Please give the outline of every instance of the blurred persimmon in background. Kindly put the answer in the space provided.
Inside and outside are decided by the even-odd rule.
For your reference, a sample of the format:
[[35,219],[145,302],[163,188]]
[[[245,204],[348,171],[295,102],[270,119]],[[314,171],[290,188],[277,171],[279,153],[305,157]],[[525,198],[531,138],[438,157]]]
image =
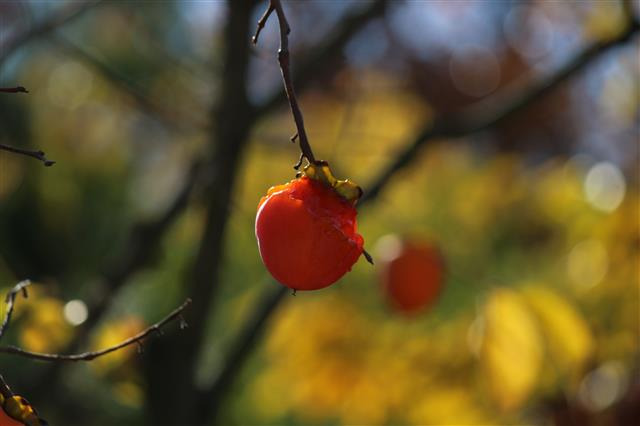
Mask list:
[[380,271],[380,280],[383,291],[389,303],[394,310],[408,314],[414,314],[429,308],[435,303],[443,285],[444,275],[444,260],[438,248],[429,242],[419,238],[402,238],[392,234],[382,237],[377,243],[377,253],[382,263]]

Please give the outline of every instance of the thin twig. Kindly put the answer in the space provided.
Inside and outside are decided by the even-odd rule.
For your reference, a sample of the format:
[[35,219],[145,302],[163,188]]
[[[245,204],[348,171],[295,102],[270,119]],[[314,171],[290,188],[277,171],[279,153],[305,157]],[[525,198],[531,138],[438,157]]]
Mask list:
[[2,150],[22,155],[31,157],[39,160],[43,162],[44,166],[48,167],[53,165],[56,161],[48,160],[46,157],[44,152],[39,150],[29,150],[15,147],[3,144],[0,144],[0,150]]
[[295,123],[299,140],[299,145],[303,154],[311,164],[317,163],[306,134],[302,113],[299,107],[292,80],[290,69],[290,56],[288,46],[288,36],[290,32],[290,27],[288,23],[280,0],[270,0],[268,8],[260,20],[258,24],[257,34],[266,21],[273,10],[275,10],[278,18],[280,33],[280,47],[278,53],[278,60],[280,65],[285,91]]
[[26,287],[31,284],[30,280],[23,280],[14,286],[9,292],[6,297],[5,301],[7,310],[4,319],[0,328],[0,340],[8,328],[10,323],[14,308],[15,303],[15,299],[19,293],[22,293],[24,298],[28,298],[28,295]]
[[180,321],[181,328],[184,328],[184,321],[181,313],[191,304],[191,299],[186,299],[185,302],[160,321],[152,325],[141,332],[117,344],[101,350],[68,355],[60,354],[52,354],[33,352],[29,351],[13,346],[0,346],[0,353],[5,353],[17,355],[32,359],[47,361],[69,361],[73,362],[80,361],[90,361],[94,359],[134,344],[141,344],[143,340],[151,334],[160,332],[161,328],[168,323],[177,319]]
[[[382,16],[387,9],[389,0],[375,0],[367,3],[366,7],[350,13],[342,19],[330,30],[318,45],[311,49],[306,49],[310,53],[296,61],[296,65],[292,71],[292,80],[299,93],[303,91],[328,72],[333,73],[343,54],[344,48],[354,36],[370,22],[375,19]],[[268,99],[256,108],[256,115],[260,117],[272,112],[282,104],[284,98],[279,90],[273,93]]]
[[255,34],[252,38],[252,42],[254,45],[257,44],[259,35],[262,30],[264,27],[270,15],[274,10],[274,8],[270,2],[269,5],[267,9],[261,17],[258,22]]
[[15,86],[17,87],[1,88],[0,87],[0,92],[9,93],[29,93],[27,89],[25,87],[21,86]]

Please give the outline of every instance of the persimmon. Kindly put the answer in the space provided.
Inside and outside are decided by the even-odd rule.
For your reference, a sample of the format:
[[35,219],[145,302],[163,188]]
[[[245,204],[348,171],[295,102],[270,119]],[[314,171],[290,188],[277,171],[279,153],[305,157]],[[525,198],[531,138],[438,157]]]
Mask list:
[[49,423],[39,417],[36,411],[26,399],[18,395],[6,396],[0,394],[0,426],[45,426]]
[[444,278],[444,261],[439,251],[434,245],[418,239],[401,239],[395,236],[387,236],[378,245],[383,253],[379,253],[382,263],[380,275],[382,288],[391,306],[397,311],[409,314],[413,314],[430,307],[435,303],[442,289]]
[[355,203],[361,194],[360,187],[347,180],[336,180],[325,162],[305,167],[297,178],[285,184],[273,187],[268,192],[259,202],[255,225],[255,230],[262,261],[271,274],[278,282],[294,290],[314,290],[326,287],[334,283],[350,270],[363,252],[363,237],[357,233],[357,227]]

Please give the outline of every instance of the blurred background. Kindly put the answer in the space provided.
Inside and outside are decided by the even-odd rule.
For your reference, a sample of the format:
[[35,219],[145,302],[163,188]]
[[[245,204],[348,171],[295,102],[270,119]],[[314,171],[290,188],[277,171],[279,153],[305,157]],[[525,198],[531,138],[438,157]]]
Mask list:
[[[44,151],[56,164],[48,169],[36,160],[0,150],[0,285],[5,293],[20,279],[34,280],[29,299],[19,300],[12,326],[2,342],[37,351],[66,353],[109,346],[144,329],[191,296],[186,331],[174,324],[145,343],[85,364],[49,364],[2,354],[0,371],[15,392],[25,397],[54,425],[333,424],[488,424],[627,425],[639,418],[639,267],[640,241],[639,180],[640,64],[638,60],[638,2],[458,1],[284,1],[291,31],[292,72],[315,156],[329,161],[337,177],[354,179],[366,192],[359,214],[359,230],[376,261],[374,268],[361,259],[346,276],[328,289],[291,295],[271,279],[260,261],[254,234],[255,206],[270,186],[292,180],[299,150],[288,138],[296,131],[284,95],[276,55],[279,37],[275,15],[268,22],[256,47],[249,43],[266,1],[0,2],[0,87],[24,85],[30,93],[0,95],[0,143]],[[430,289],[410,312],[396,303],[390,290],[399,280]],[[417,257],[394,276],[387,273],[410,240],[438,256],[438,261]],[[418,297],[419,290],[407,289],[401,297]]]

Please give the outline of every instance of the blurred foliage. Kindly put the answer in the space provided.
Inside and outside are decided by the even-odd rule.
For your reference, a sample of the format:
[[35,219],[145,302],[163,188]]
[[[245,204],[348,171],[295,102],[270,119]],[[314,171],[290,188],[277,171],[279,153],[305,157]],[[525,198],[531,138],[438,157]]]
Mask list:
[[[392,313],[381,289],[376,268],[361,260],[342,281],[322,291],[287,296],[228,397],[220,421],[224,424],[511,424],[556,422],[562,410],[583,413],[592,424],[617,424],[617,406],[637,389],[640,330],[638,323],[640,242],[637,149],[639,107],[637,41],[605,55],[572,81],[492,131],[455,140],[434,140],[418,153],[413,166],[398,172],[374,203],[360,210],[359,227],[367,249],[375,254],[376,241],[390,233],[428,239],[444,254],[448,275],[437,304],[426,314],[410,318]],[[222,6],[199,9],[194,2],[130,3],[124,6],[108,2],[60,33],[123,75],[153,107],[142,107],[130,90],[123,90],[94,63],[49,39],[32,45],[1,70],[0,81],[18,81],[30,90],[29,96],[0,96],[0,141],[42,149],[58,164],[46,169],[33,160],[0,151],[0,282],[4,293],[22,277],[37,280],[27,299],[18,298],[14,320],[3,342],[38,351],[58,351],[76,334],[64,310],[70,300],[113,298],[109,311],[88,339],[89,349],[107,346],[138,332],[174,307],[202,235],[206,201],[195,196],[162,241],[149,266],[136,271],[114,296],[104,286],[108,265],[128,248],[124,245],[133,223],[160,215],[185,180],[191,160],[205,157],[210,128],[193,126],[178,130],[166,118],[202,123],[220,89]],[[544,76],[575,53],[575,46],[610,37],[623,30],[622,8],[613,1],[513,3],[499,2],[408,2],[396,6],[346,46],[343,61],[299,95],[316,157],[328,160],[337,177],[352,179],[364,187],[417,132],[437,116],[460,109],[513,83],[520,75]],[[199,362],[198,382],[207,385],[223,365],[228,348],[271,282],[261,263],[254,236],[255,206],[270,186],[290,181],[299,150],[288,141],[293,129],[289,112],[281,109],[260,119],[252,130],[230,207],[222,263],[221,287],[207,324],[189,324],[206,330],[207,341]],[[3,356],[0,369],[8,382],[54,424],[143,424],[147,388],[141,371],[146,358],[133,347],[85,365],[64,365],[63,399],[46,394],[42,364]],[[251,59],[250,93],[254,104],[281,87],[273,53],[277,37],[270,21]],[[327,28],[357,2],[291,2],[289,19],[292,26]],[[477,67],[462,66],[473,86],[456,83],[453,57],[471,42],[482,44]],[[292,34],[293,65],[322,34],[310,30]],[[508,25],[525,29],[515,37]]]

